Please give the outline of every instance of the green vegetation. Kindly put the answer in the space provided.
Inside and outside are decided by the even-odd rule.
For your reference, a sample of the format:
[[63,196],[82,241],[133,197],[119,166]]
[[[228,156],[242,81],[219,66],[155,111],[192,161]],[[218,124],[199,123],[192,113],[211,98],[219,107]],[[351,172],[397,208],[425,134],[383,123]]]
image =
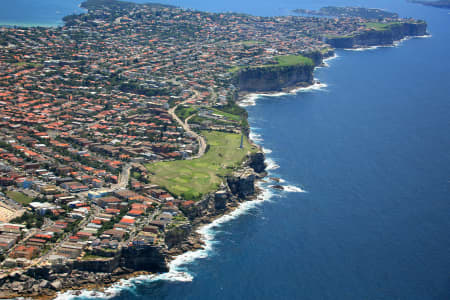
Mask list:
[[376,30],[380,31],[389,30],[392,26],[393,25],[398,25],[403,23],[397,22],[386,23],[370,22],[366,22],[368,23],[364,23],[364,24],[367,28]]
[[235,66],[231,67],[228,71],[231,73],[234,73],[238,71],[243,68],[245,67],[242,66]]
[[200,199],[202,195],[217,189],[225,176],[231,173],[232,169],[240,165],[248,153],[256,151],[256,147],[251,145],[245,137],[244,149],[239,149],[241,135],[228,133],[216,132],[207,132],[205,131],[201,133],[206,137],[209,147],[209,149],[205,155],[199,159],[167,162],[161,162],[145,165],[151,173],[150,181],[165,188],[171,193],[176,196],[180,196],[186,199],[192,200],[196,200]]
[[[234,101],[230,101],[226,106],[219,107],[220,112],[226,117],[238,116],[241,123],[241,128],[245,131],[247,131],[249,127],[247,117],[248,119],[248,114],[246,110],[243,108],[237,105]],[[235,121],[238,118],[234,117],[233,117]]]
[[20,192],[14,191],[7,191],[6,193],[8,197],[12,199],[18,203],[23,204],[21,205],[26,206],[29,204],[33,201],[33,199]]
[[192,107],[189,107],[181,105],[180,106],[179,105],[175,111],[175,112],[178,117],[184,121],[185,120],[192,115],[196,113],[197,113],[197,109]]
[[320,50],[321,54],[325,54],[329,52],[329,51],[333,51],[332,50],[331,48],[323,48]]
[[[301,66],[314,66],[314,63],[312,59],[301,55],[287,55],[283,56],[279,56],[275,57],[275,59],[277,63],[275,64],[268,64],[266,65],[252,66],[248,68],[255,68],[278,67]],[[235,67],[231,67],[228,71],[231,73],[235,73],[240,70],[246,68],[245,66],[233,66]]]
[[289,66],[306,65],[310,65],[314,66],[314,65],[313,61],[309,58],[305,57],[301,55],[288,55],[286,56],[280,56],[276,57],[277,62],[278,60],[278,65],[273,65],[276,66]]
[[240,122],[241,121],[241,117],[237,115],[228,113],[220,110],[218,109],[213,108],[214,113],[222,116],[228,119],[228,120]]
[[334,39],[341,39],[352,38],[355,36],[353,35],[334,35],[328,34],[323,36],[327,37],[325,38]]
[[104,223],[103,223],[101,228],[97,231],[96,236],[98,237],[100,236],[106,231],[114,228],[114,225],[119,222],[128,211],[128,208],[122,208],[119,214],[112,218],[111,220]]
[[22,67],[35,68],[42,67],[43,65],[38,63],[28,62],[19,62],[14,64],[17,66]]
[[247,46],[252,46],[261,44],[263,43],[259,41],[249,40],[250,41],[245,41],[241,42],[242,45]]
[[16,219],[11,220],[11,223],[20,224],[25,224],[28,229],[31,228],[41,228],[43,224],[44,220],[44,217],[39,215],[34,215],[36,214],[26,212],[20,217],[14,218]]

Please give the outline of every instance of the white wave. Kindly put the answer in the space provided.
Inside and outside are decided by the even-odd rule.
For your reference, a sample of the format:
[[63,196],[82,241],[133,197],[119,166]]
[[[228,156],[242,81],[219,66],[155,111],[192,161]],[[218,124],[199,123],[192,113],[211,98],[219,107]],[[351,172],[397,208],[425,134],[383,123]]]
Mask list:
[[299,187],[292,185],[286,185],[288,186],[283,186],[284,190],[284,191],[289,192],[301,193],[305,193],[308,192]]
[[222,216],[211,223],[201,227],[196,231],[201,235],[205,245],[203,249],[196,250],[187,252],[178,256],[169,263],[169,272],[155,275],[143,275],[128,279],[124,279],[106,288],[103,292],[86,290],[78,291],[68,291],[63,293],[59,293],[55,299],[62,300],[82,298],[109,299],[118,296],[123,289],[134,289],[137,284],[159,281],[166,281],[189,282],[193,280],[192,274],[190,274],[186,265],[198,259],[205,258],[209,256],[213,249],[215,235],[219,232],[216,228],[247,213],[253,208],[261,204],[262,202],[269,201],[274,195],[268,188],[264,188],[261,182],[258,182],[258,187],[263,190],[258,196],[256,200],[241,203],[239,207],[228,214]]
[[290,94],[296,94],[300,92],[305,92],[315,90],[321,90],[327,87],[328,85],[324,83],[319,83],[316,79],[314,84],[307,87],[302,87],[294,89],[291,92],[290,90]]
[[243,99],[239,101],[239,106],[243,107],[252,106],[256,105],[256,101],[261,95],[262,94],[258,94],[254,93],[255,94],[250,94],[246,95]]
[[277,164],[275,162],[272,158],[268,158],[268,156],[265,160],[266,164],[267,165],[266,170],[274,170],[279,168],[280,166]]
[[335,59],[339,57],[340,56],[336,53],[334,53],[333,56],[331,56],[327,58],[323,59],[323,62],[327,62]]
[[271,151],[273,150],[266,148],[263,147],[262,149],[265,154],[269,154],[273,152]]
[[323,66],[320,66],[316,68],[328,67],[330,66],[329,63],[329,62],[339,57],[335,52],[334,55],[330,57],[323,59]]
[[433,36],[430,34],[426,34],[428,35],[418,36],[408,36],[401,39],[397,41],[394,41],[392,45],[382,45],[366,47],[356,48],[349,48],[343,50],[350,51],[358,51],[375,50],[379,48],[394,48],[399,46],[404,42],[408,40],[419,38],[430,38]]
[[256,105],[256,100],[262,97],[280,97],[290,95],[294,95],[300,92],[302,92],[314,90],[321,90],[327,87],[326,83],[321,83],[316,80],[315,78],[314,84],[311,85],[306,87],[301,87],[295,88],[291,90],[288,92],[279,92],[259,93],[255,93],[249,94],[245,96],[239,101],[238,105],[242,107],[245,107],[252,106]]
[[254,133],[252,130],[249,135],[250,140],[254,141],[255,142],[262,142],[263,140],[260,134]]
[[379,48],[380,47],[382,46],[371,46],[369,47],[353,48],[347,48],[343,50],[348,51],[353,51],[357,52],[362,51],[374,50]]

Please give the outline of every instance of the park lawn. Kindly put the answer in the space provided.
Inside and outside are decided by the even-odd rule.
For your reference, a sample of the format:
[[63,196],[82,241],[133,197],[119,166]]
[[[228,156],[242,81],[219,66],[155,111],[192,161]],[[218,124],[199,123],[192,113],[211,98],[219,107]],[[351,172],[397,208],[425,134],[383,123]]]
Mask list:
[[391,26],[396,24],[400,24],[402,23],[398,22],[382,23],[372,22],[368,22],[363,24],[368,28],[380,31],[382,31],[390,29]]
[[278,66],[285,66],[304,65],[314,65],[313,60],[309,58],[301,55],[287,55],[283,56],[279,56],[275,58],[278,62]]
[[214,112],[215,114],[221,115],[225,117],[230,120],[240,122],[242,120],[241,116],[225,112],[221,110],[214,108],[212,109]]
[[[300,55],[285,55],[283,56],[279,56],[275,57],[277,64],[268,64],[264,65],[252,66],[249,68],[256,68],[277,67],[285,67],[302,65],[303,66],[314,66],[314,62],[310,58]],[[242,66],[233,66],[235,67],[231,67],[228,71],[231,73],[235,73],[246,67]]]
[[157,184],[166,189],[173,195],[182,197],[189,200],[199,200],[205,194],[217,190],[226,175],[230,174],[234,168],[240,165],[248,154],[257,150],[257,148],[249,143],[247,138],[244,136],[244,149],[239,149],[241,139],[241,135],[214,131],[203,131],[202,133],[205,137],[210,148],[203,157],[192,160],[182,160],[166,162],[160,162],[146,165],[151,174],[149,179],[152,183]]
[[7,196],[12,199],[18,203],[23,204],[21,205],[26,206],[34,200],[21,192],[13,191],[9,191],[5,193],[7,194]]
[[176,115],[181,119],[184,121],[185,120],[192,115],[197,113],[197,109],[193,107],[191,107],[180,105],[175,111]]

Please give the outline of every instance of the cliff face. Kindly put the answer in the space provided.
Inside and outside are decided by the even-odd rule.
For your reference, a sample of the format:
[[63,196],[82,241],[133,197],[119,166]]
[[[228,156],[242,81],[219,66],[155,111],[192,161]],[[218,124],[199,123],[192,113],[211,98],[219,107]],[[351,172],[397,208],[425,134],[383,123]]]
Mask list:
[[252,154],[251,153],[248,164],[256,173],[261,173],[265,171],[266,167],[265,161],[265,157],[263,152],[257,152]]
[[384,30],[373,30],[367,31],[348,37],[337,37],[327,38],[326,42],[336,48],[348,48],[363,47],[385,45],[392,45],[396,41],[400,40],[408,36],[421,36],[426,34],[427,24],[425,23],[399,23],[390,25],[388,29]]
[[253,169],[249,168],[244,169],[236,172],[231,176],[227,177],[227,182],[231,192],[241,198],[245,198],[255,193],[255,180],[256,178]]
[[240,70],[236,75],[236,84],[240,91],[259,92],[278,91],[288,87],[298,86],[303,83],[305,84],[311,84],[313,81],[313,74],[314,66],[310,65],[295,65],[291,66],[274,66],[266,67],[248,68]]
[[182,224],[184,225],[177,226],[170,229],[166,231],[165,236],[165,243],[169,249],[175,246],[180,244],[187,239],[187,238],[191,232],[192,228],[190,224]]
[[328,58],[334,55],[335,54],[333,49],[329,49],[325,51],[315,51],[304,53],[302,53],[302,55],[309,58],[313,61],[315,66],[318,66],[322,64],[324,59]]
[[75,261],[74,264],[73,268],[78,270],[91,272],[98,273],[98,272],[105,273],[110,273],[119,266],[119,262],[120,262],[119,256],[116,256],[111,258],[100,260],[85,260]]
[[139,247],[127,247],[122,249],[121,262],[120,266],[135,271],[165,272],[169,270],[166,261],[165,248],[158,246],[150,246],[146,245]]

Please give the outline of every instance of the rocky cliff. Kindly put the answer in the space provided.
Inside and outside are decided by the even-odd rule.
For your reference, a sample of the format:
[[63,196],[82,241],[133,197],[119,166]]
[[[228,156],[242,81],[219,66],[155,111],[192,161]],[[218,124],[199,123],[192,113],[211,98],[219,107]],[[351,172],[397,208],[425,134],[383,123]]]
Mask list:
[[184,224],[181,224],[173,227],[166,230],[165,235],[165,243],[169,249],[175,246],[179,245],[184,241],[185,241],[191,232],[192,228],[192,226],[188,223]]
[[313,61],[315,66],[320,66],[323,62],[323,60],[330,57],[334,55],[335,53],[333,49],[325,49],[321,51],[314,51],[302,53],[302,55],[309,58]]
[[406,23],[395,23],[385,27],[384,29],[371,29],[351,36],[331,37],[326,38],[327,43],[336,48],[350,48],[365,47],[385,45],[391,45],[395,42],[409,36],[421,36],[426,35],[427,24],[425,22],[413,23],[404,22]]
[[249,158],[248,164],[256,173],[260,173],[265,172],[266,166],[265,161],[265,157],[263,152],[255,152],[257,153],[252,153]]
[[165,272],[169,270],[167,264],[165,252],[165,247],[159,246],[143,245],[145,246],[132,247],[134,246],[127,247],[122,249],[121,262],[120,266],[134,271]]
[[266,66],[247,68],[242,69],[235,74],[235,83],[240,91],[257,92],[279,91],[284,88],[298,86],[303,84],[308,85],[313,82],[313,75],[314,65],[295,65],[291,66]]
[[255,193],[255,174],[252,168],[246,168],[235,172],[227,178],[227,182],[231,192],[241,198],[245,198]]

